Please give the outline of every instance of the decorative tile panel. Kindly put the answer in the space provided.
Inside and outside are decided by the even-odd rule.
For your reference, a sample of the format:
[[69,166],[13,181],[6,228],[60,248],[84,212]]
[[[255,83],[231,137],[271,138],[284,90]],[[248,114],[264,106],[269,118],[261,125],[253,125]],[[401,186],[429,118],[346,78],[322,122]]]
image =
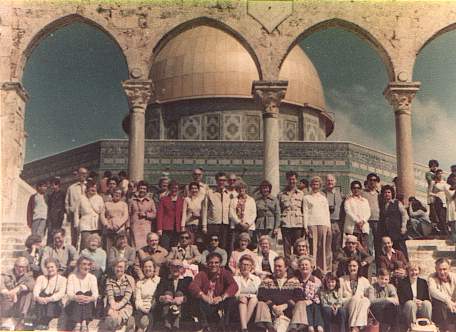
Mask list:
[[230,114],[228,115],[224,115],[223,118],[223,139],[226,140],[241,140],[241,115]]
[[180,131],[182,140],[183,139],[190,140],[197,140],[201,139],[201,116],[191,116],[187,117],[183,117],[181,120],[181,131]]
[[214,113],[216,114],[207,114],[205,117],[206,122],[205,125],[205,129],[206,139],[209,140],[219,140],[221,139],[220,130],[220,114]]
[[244,118],[244,139],[247,140],[259,140],[261,139],[260,130],[261,123],[261,119],[259,115],[245,115]]

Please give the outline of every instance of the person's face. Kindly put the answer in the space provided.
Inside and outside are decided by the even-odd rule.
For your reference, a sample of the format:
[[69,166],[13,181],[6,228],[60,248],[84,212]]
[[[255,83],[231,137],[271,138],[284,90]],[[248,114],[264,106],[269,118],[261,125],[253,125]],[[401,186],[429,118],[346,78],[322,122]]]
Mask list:
[[155,248],[158,246],[159,242],[159,237],[155,234],[153,234],[148,237],[147,242],[150,247]]
[[122,277],[124,275],[126,266],[125,262],[119,262],[115,267],[114,271],[117,278]]
[[318,192],[320,189],[321,185],[319,181],[312,181],[311,183],[311,187],[313,192]]
[[456,166],[455,168],[451,168],[451,172],[452,174],[456,174]]
[[167,191],[169,186],[169,180],[167,179],[165,179],[161,181],[159,186],[162,191]]
[[306,243],[305,242],[301,242],[296,245],[297,253],[298,256],[304,256],[308,255],[308,247]]
[[390,281],[390,277],[389,275],[383,276],[383,275],[378,277],[378,282],[381,287],[385,287],[389,282]]
[[299,262],[298,267],[300,271],[303,275],[310,275],[310,274],[312,270],[311,263],[307,260],[303,260]]
[[175,265],[171,264],[170,267],[170,273],[173,278],[176,279],[181,276],[183,268],[182,266]]
[[172,195],[177,195],[178,191],[179,191],[179,189],[178,185],[173,185],[170,189]]
[[36,242],[31,246],[37,248],[41,248],[43,245],[44,244],[40,241],[41,242]]
[[383,242],[383,247],[386,252],[391,252],[392,248],[393,248],[393,244],[391,239],[389,238],[385,238],[381,241]]
[[336,182],[335,178],[331,177],[328,177],[326,181],[326,188],[330,190],[331,190],[335,187],[336,183]]
[[220,269],[220,263],[221,263],[219,258],[217,257],[212,257],[207,263],[208,269],[210,273],[217,273]]
[[245,259],[240,262],[240,270],[241,274],[246,275],[247,275],[252,271],[253,265],[249,260]]
[[86,169],[82,168],[78,170],[78,177],[80,182],[84,182],[86,180],[88,173],[88,171]]
[[268,253],[270,249],[270,245],[268,240],[262,240],[260,243],[260,248],[262,252],[267,253]]
[[143,185],[142,185],[138,187],[138,193],[140,197],[144,197],[147,193],[147,189],[148,190],[147,186]]
[[60,189],[60,185],[55,183],[52,183],[51,185],[51,189],[55,192],[59,191]]
[[346,241],[346,246],[349,252],[354,252],[357,246],[357,242],[353,241]]
[[49,263],[46,265],[46,269],[49,277],[52,277],[56,275],[57,273],[57,268],[56,264],[52,262],[53,263]]
[[348,268],[349,274],[353,275],[357,275],[359,266],[358,266],[357,262],[353,261],[350,261],[348,265]]
[[434,172],[436,171],[438,166],[434,164],[430,166],[430,170]]
[[37,190],[40,194],[44,194],[45,193],[47,189],[47,185],[45,184],[41,184],[43,185],[38,186]]
[[154,276],[155,272],[155,270],[153,262],[149,260],[150,261],[146,261],[143,266],[143,272],[146,278],[150,278]]
[[297,184],[297,178],[294,174],[293,176],[291,176],[287,178],[288,186],[291,188],[296,188]]
[[394,272],[395,277],[402,279],[403,278],[406,276],[406,271],[405,269],[401,267],[402,268],[397,268]]
[[225,176],[222,176],[217,179],[217,184],[218,188],[224,188],[226,184],[226,180],[227,180]]
[[271,193],[270,192],[269,186],[264,185],[260,187],[260,191],[263,196],[267,196]]
[[281,278],[285,277],[286,273],[286,267],[285,262],[281,259],[279,259],[274,262],[274,272],[277,278]]
[[23,276],[27,271],[28,267],[28,263],[22,261],[18,263],[16,263],[14,268],[16,276]]
[[88,246],[90,250],[95,251],[99,246],[99,241],[94,239],[89,242]]
[[219,243],[219,239],[215,237],[212,237],[210,240],[210,245],[214,248],[218,247]]
[[201,182],[203,177],[203,172],[201,170],[197,169],[195,171],[194,169],[192,176],[194,181],[197,182]]
[[408,270],[408,272],[409,278],[414,279],[416,279],[419,275],[419,268],[417,267],[410,267]]
[[239,243],[240,249],[247,249],[247,247],[249,243],[249,241],[247,240],[240,240]]
[[444,262],[436,266],[436,270],[438,278],[442,280],[447,280],[449,275],[449,267],[448,263]]
[[375,189],[377,185],[378,181],[377,183],[377,178],[373,176],[368,178],[368,188],[371,189]]
[[127,244],[127,239],[124,237],[122,237],[117,240],[117,246],[119,249],[123,249],[126,248]]
[[439,171],[440,172],[435,173],[437,174],[435,175],[437,180],[441,180],[443,176],[443,173]]
[[385,200],[389,201],[393,199],[393,196],[391,190],[388,189],[384,191],[384,196]]
[[247,192],[246,188],[244,187],[240,187],[238,190],[239,195],[243,197],[244,196],[246,196]]
[[79,272],[83,274],[84,275],[88,273],[91,267],[92,263],[88,260],[84,259],[79,263],[78,268]]
[[190,186],[189,190],[191,195],[193,196],[197,196],[199,194],[199,190],[198,186],[194,185]]
[[86,192],[88,197],[92,197],[93,196],[97,193],[96,186],[92,186],[92,187],[87,188],[87,191]]
[[112,180],[111,179],[108,183],[108,189],[109,191],[113,191],[117,186],[117,185],[116,181]]
[[190,241],[190,237],[189,234],[183,233],[185,234],[180,235],[179,239],[180,245],[184,247],[188,246]]
[[331,279],[331,281],[330,279],[327,283],[329,289],[331,290],[335,289],[337,284],[336,280]]
[[56,233],[53,238],[54,246],[58,248],[62,247],[64,243],[64,239],[62,234],[60,233]]
[[352,188],[351,190],[353,195],[356,196],[360,196],[361,192],[361,186],[359,184],[355,184]]
[[230,178],[226,181],[228,182],[228,186],[231,188],[234,188],[235,184],[236,186],[237,178],[235,177],[231,177],[230,175]]
[[121,200],[121,192],[117,191],[115,191],[112,196],[112,198],[113,202],[117,202]]

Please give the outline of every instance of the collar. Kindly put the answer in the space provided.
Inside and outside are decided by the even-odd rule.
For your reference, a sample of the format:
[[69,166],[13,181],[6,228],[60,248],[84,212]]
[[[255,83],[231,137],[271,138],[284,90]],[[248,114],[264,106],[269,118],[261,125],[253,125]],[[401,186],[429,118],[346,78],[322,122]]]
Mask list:
[[133,199],[138,201],[142,201],[146,200],[149,201],[150,199],[147,195],[143,197],[142,198],[136,195],[133,197]]
[[[393,247],[392,250],[392,254],[396,254],[396,251]],[[387,255],[387,254],[383,248],[382,250],[385,255]]]
[[[251,273],[250,272],[247,278],[247,281],[254,281],[253,274]],[[240,273],[239,277],[242,279],[240,280],[246,280],[246,278],[242,275]]]
[[301,190],[300,190],[297,188],[296,188],[292,190],[290,190],[288,186],[287,186],[284,191],[283,193],[287,195],[291,193],[292,194],[293,194],[301,192]]

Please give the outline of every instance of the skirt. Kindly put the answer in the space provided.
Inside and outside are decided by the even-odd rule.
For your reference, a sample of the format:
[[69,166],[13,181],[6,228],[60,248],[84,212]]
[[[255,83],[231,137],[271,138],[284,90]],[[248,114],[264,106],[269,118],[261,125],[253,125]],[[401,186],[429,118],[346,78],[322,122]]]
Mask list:
[[[85,304],[81,304],[74,301],[70,301],[65,309],[69,320],[73,322],[89,321],[93,319],[95,310],[95,306],[93,302]],[[90,296],[92,295],[90,291],[84,293],[80,292],[77,292],[76,295],[83,295]]]

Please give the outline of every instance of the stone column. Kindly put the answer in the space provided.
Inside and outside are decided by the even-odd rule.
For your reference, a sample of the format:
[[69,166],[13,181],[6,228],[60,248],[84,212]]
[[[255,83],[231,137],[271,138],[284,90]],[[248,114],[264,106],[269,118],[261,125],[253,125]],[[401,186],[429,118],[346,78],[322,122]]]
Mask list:
[[285,96],[286,90],[288,85],[288,81],[254,81],[252,87],[252,92],[258,105],[261,107],[263,116],[263,163],[264,179],[268,180],[272,185],[272,194],[275,195],[280,191],[280,173],[279,168],[280,164],[279,147],[279,125],[278,120],[280,103]]
[[151,80],[134,79],[122,81],[122,85],[128,98],[130,110],[129,152],[128,153],[128,166],[129,178],[134,181],[142,180],[144,177],[144,157],[145,135],[145,112],[150,98],[152,94],[153,85]]
[[393,107],[395,116],[396,138],[397,171],[398,181],[399,179],[397,192],[404,195],[404,199],[407,205],[408,197],[415,195],[415,182],[414,169],[413,152],[412,135],[411,112],[411,107],[412,101],[420,87],[420,82],[391,82],[384,91],[384,95]]

